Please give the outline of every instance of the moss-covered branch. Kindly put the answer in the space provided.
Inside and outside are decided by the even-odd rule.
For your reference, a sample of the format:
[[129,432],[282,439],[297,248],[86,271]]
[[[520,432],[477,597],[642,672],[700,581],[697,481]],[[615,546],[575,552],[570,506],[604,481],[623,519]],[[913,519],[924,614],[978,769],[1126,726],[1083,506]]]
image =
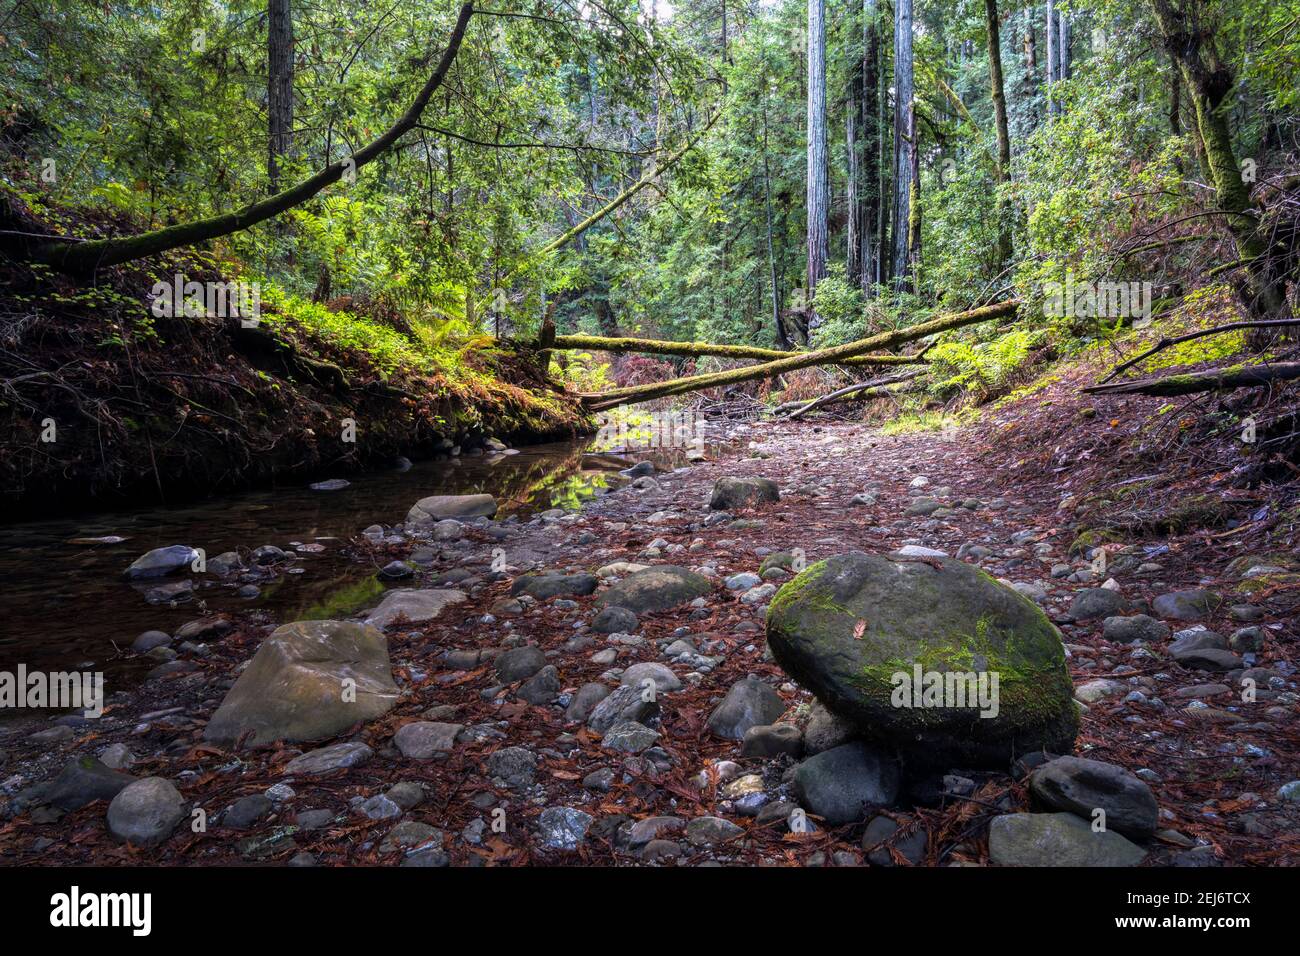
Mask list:
[[830,348],[804,353],[795,353],[781,359],[752,366],[638,386],[615,389],[607,392],[581,395],[582,401],[592,412],[718,386],[729,385],[760,378],[768,378],[816,365],[837,363],[881,349],[892,347],[936,333],[1013,315],[1021,301],[1013,299],[964,312],[942,316],[911,327],[878,334]]
[[134,236],[78,242],[64,239],[35,244],[27,250],[29,258],[51,264],[69,273],[84,274],[100,267],[112,266],[169,250],[193,245],[244,230],[302,204],[338,180],[374,160],[416,125],[432,94],[440,87],[458,52],[473,11],[473,2],[462,5],[450,39],[435,68],[418,95],[404,114],[380,136],[344,160],[330,165],[295,186],[231,213],[176,225]]

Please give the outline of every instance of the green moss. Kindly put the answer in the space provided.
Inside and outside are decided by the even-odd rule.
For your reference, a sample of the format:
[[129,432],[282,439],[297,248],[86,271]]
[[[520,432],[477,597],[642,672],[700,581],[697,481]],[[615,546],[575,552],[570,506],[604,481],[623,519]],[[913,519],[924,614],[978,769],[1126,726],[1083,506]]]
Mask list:
[[1123,538],[1117,529],[1105,527],[1082,530],[1071,543],[1068,549],[1069,554],[1080,554],[1104,544],[1121,542]]
[[1150,357],[1145,364],[1147,371],[1153,371],[1183,365],[1191,365],[1218,361],[1241,353],[1246,347],[1245,332],[1237,331],[1192,340],[1174,345]]

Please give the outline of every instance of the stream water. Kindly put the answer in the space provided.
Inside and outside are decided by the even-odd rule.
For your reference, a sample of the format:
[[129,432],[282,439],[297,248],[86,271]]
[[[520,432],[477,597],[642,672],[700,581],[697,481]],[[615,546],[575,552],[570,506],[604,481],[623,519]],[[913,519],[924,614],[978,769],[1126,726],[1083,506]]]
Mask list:
[[[0,525],[0,670],[12,670],[21,662],[30,670],[103,670],[110,688],[132,684],[156,662],[125,653],[142,631],[154,629],[170,632],[207,611],[265,611],[275,622],[346,615],[376,603],[385,587],[371,567],[344,554],[347,543],[369,525],[400,523],[413,503],[426,495],[491,493],[502,503],[500,517],[560,507],[573,508],[611,482],[611,472],[590,466],[589,441],[524,447],[517,454],[448,458],[418,463],[406,470],[372,473],[352,478],[349,487],[329,493],[302,486],[288,486],[173,507],[162,506]],[[154,548],[176,544],[204,549],[207,556],[269,544],[300,555],[294,570],[262,586],[258,598],[242,598],[213,575],[197,575],[194,600],[174,607],[147,603],[144,590],[124,580],[123,571],[137,557]],[[76,543],[80,538],[123,537],[120,543]]]

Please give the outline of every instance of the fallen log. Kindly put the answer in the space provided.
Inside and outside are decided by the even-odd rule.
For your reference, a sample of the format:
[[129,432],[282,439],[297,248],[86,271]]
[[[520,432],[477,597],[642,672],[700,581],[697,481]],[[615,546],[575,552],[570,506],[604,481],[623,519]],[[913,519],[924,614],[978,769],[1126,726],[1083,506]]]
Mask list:
[[1295,362],[1231,369],[1216,369],[1203,372],[1179,374],[1133,381],[1087,386],[1081,392],[1096,394],[1141,394],[1159,396],[1185,395],[1204,391],[1227,390],[1245,387],[1258,387],[1278,382],[1300,379],[1300,363]]
[[888,393],[891,386],[911,381],[919,377],[926,370],[918,369],[891,376],[882,377],[867,382],[859,383],[839,389],[809,401],[801,403],[786,415],[787,420],[794,420],[816,409],[847,400],[859,400],[874,397],[880,397]]
[[1154,346],[1119,364],[1104,378],[1097,384],[1102,386],[1124,371],[1160,351],[1171,346],[1200,338],[1243,329],[1275,328],[1300,326],[1300,319],[1240,321],[1194,331],[1174,337],[1162,337]]
[[[739,359],[760,359],[770,361],[805,353],[790,352],[753,346],[717,344],[697,341],[692,342],[584,335],[554,335],[551,349],[603,351],[613,353],[642,353],[692,357],[712,356]],[[846,365],[896,365],[919,364],[926,361],[918,356],[884,354],[859,356],[840,363]]]
[[619,406],[725,385],[774,376],[820,364],[834,364],[881,349],[889,348],[936,333],[1013,315],[1020,304],[1020,299],[1013,299],[963,312],[942,316],[908,328],[881,333],[837,346],[811,352],[791,354],[784,358],[752,366],[701,375],[683,377],[662,382],[616,389],[601,393],[583,393],[579,397],[586,408],[592,411],[606,410]]

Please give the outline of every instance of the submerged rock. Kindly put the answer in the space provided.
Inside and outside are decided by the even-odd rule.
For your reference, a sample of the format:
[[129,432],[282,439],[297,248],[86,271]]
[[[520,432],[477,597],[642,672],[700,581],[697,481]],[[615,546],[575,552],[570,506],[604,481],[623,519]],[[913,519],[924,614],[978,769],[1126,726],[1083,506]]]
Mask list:
[[124,573],[128,580],[140,580],[163,576],[187,570],[198,555],[196,549],[183,545],[174,545],[151,550],[133,562]]
[[493,517],[497,514],[498,503],[493,496],[485,494],[473,495],[436,495],[420,499],[408,512],[405,522],[408,526],[418,527],[431,525],[438,521],[449,518]]
[[1077,730],[1078,719],[1060,635],[1033,602],[962,561],[935,558],[904,561],[857,551],[814,564],[781,589],[770,607],[767,623],[768,643],[777,662],[831,710],[853,723],[864,737],[899,749],[920,765],[1006,767],[1018,753],[1031,749],[1070,752]]

